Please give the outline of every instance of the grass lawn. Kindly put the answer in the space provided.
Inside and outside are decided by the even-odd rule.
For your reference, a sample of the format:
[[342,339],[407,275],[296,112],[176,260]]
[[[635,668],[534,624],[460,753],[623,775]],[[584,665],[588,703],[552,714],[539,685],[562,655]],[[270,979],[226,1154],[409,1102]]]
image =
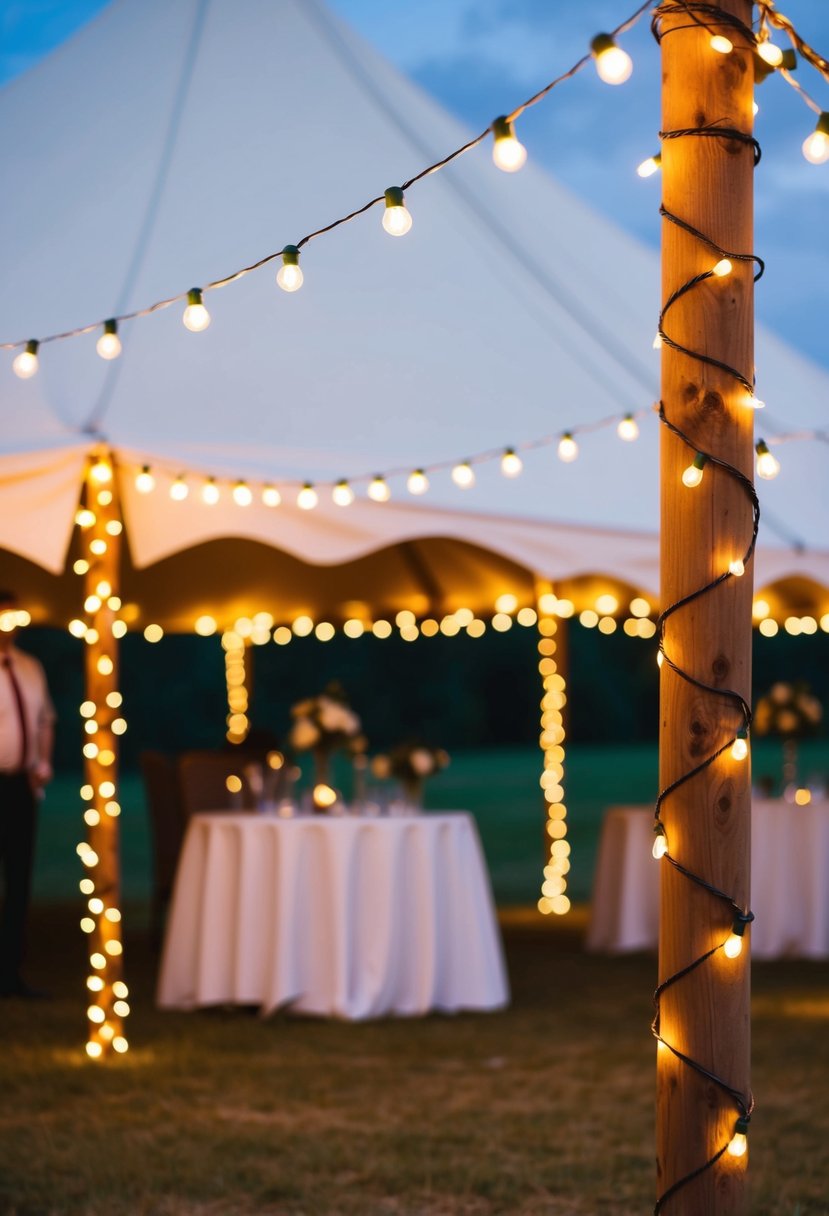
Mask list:
[[[55,994],[48,1003],[0,1002],[0,1212],[5,1216],[460,1216],[627,1216],[652,1210],[654,1050],[648,1027],[656,961],[648,955],[602,958],[582,953],[580,916],[553,922],[530,913],[505,915],[505,936],[513,993],[513,1006],[499,1014],[347,1023],[276,1016],[265,1021],[239,1008],[172,1015],[154,1009],[155,961],[143,930],[127,929],[126,956],[133,1011],[128,1023],[131,1052],[101,1066],[84,1057],[84,951],[72,906],[40,905],[33,918],[30,978]],[[825,964],[779,961],[754,968],[754,1083],[758,1105],[750,1136],[754,1216],[827,1216],[829,979]]]

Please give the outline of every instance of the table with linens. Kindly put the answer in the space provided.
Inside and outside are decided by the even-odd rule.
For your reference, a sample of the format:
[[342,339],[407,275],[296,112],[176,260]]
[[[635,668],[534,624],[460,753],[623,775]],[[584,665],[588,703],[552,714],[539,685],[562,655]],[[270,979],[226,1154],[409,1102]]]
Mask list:
[[[779,957],[829,958],[829,801],[822,799],[801,807],[781,800],[755,800],[752,807],[751,906],[756,918],[750,929],[752,955],[760,960]],[[590,923],[586,944],[589,950],[612,953],[656,948],[658,935],[660,861],[653,859],[653,807],[610,807],[603,821],[595,870]]]
[[292,815],[207,812],[192,816],[184,840],[171,901],[160,968],[156,1003],[162,1008],[184,1010],[220,1004],[256,1005],[264,1015],[284,1006],[297,1013],[359,1019],[390,1015],[422,1015],[428,1011],[497,1010],[509,1003],[509,989],[489,879],[474,819],[466,812],[433,812],[397,817],[363,817],[355,815]]

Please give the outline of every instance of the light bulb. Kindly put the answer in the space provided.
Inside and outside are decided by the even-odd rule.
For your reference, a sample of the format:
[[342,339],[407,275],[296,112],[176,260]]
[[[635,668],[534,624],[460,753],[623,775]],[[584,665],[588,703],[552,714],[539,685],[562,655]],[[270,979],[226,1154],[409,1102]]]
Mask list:
[[775,44],[767,40],[759,44],[756,49],[758,56],[773,68],[779,68],[783,62],[783,50]]
[[100,485],[111,481],[112,477],[112,468],[108,461],[102,459],[97,461],[90,467],[89,474],[91,479]]
[[692,464],[685,469],[682,475],[682,480],[684,485],[689,488],[695,488],[702,482],[704,466],[707,458],[700,453],[697,453]]
[[829,160],[829,112],[823,111],[820,115],[815,131],[808,136],[802,146],[803,155],[811,164],[821,164]]
[[748,395],[745,401],[746,406],[755,410],[765,408],[765,402],[752,393]]
[[756,466],[757,475],[762,478],[768,480],[772,480],[778,475],[780,468],[780,463],[771,452],[764,440],[760,439],[756,446],[756,451],[757,455]]
[[387,483],[382,476],[378,475],[370,482],[367,491],[368,495],[373,501],[380,502],[385,502],[389,500],[391,493]]
[[569,463],[575,460],[578,455],[578,446],[571,433],[565,432],[561,437],[558,446],[558,456],[564,462]]
[[666,835],[664,829],[660,823],[655,827],[655,836],[652,848],[652,854],[655,859],[659,860],[668,852],[668,844]]
[[472,487],[475,483],[475,474],[469,462],[462,462],[453,467],[451,476],[454,483],[460,488],[466,489]]
[[657,154],[647,158],[637,166],[637,174],[642,178],[647,178],[652,176],[658,172],[661,166],[661,154]]
[[318,494],[311,483],[305,483],[299,492],[297,498],[297,505],[304,510],[310,510],[316,507],[318,503]]
[[591,43],[591,50],[596,62],[597,71],[601,79],[606,83],[616,85],[623,83],[630,78],[633,68],[632,60],[629,55],[617,45],[609,34],[602,33],[594,37]]
[[247,506],[251,504],[253,497],[252,493],[248,485],[243,481],[238,481],[234,486],[232,492],[232,496],[237,505],[243,506]]
[[727,1150],[730,1155],[738,1158],[744,1156],[747,1151],[747,1138],[744,1132],[737,1132],[729,1142]]
[[518,476],[521,472],[523,468],[523,463],[521,459],[512,448],[506,448],[501,458],[501,472],[506,476],[512,478]]
[[653,340],[652,345],[653,350],[660,349],[663,344],[662,336],[660,331],[657,331]]
[[494,138],[493,149],[493,163],[504,172],[514,172],[521,169],[526,162],[527,154],[526,149],[515,136],[512,125],[505,116],[500,116],[493,121],[492,128]]
[[209,313],[203,303],[202,296],[202,289],[194,288],[188,291],[187,297],[188,303],[183,314],[183,322],[186,328],[193,332],[201,332],[209,326],[211,318]]
[[752,101],[752,113],[754,117],[756,117],[760,109],[759,105],[756,101]]
[[712,273],[718,277],[724,277],[731,273],[733,269],[733,264],[729,259],[724,257],[717,262],[712,268]]
[[748,745],[747,736],[745,731],[739,731],[731,747],[731,755],[734,760],[741,761],[745,759],[748,755]]
[[339,506],[347,506],[353,503],[355,496],[352,488],[346,480],[340,480],[334,487],[332,491],[332,498],[335,504]]
[[120,355],[122,348],[121,342],[117,332],[117,322],[114,318],[105,322],[104,329],[96,344],[96,350],[100,357],[106,360],[114,359]]
[[617,429],[618,436],[623,440],[629,442],[636,440],[639,435],[639,428],[635,419],[632,415],[628,414],[619,422]]
[[276,487],[269,485],[265,485],[262,491],[262,500],[263,504],[269,507],[278,507],[281,503],[281,496]]
[[12,363],[13,370],[20,379],[28,379],[35,375],[38,369],[38,349],[39,343],[35,340],[28,340],[25,349],[16,356]]
[[420,495],[425,493],[429,487],[429,481],[424,471],[420,469],[415,469],[409,476],[407,480],[407,488],[410,493],[414,495]]
[[188,497],[189,489],[183,477],[179,476],[171,484],[169,492],[171,498],[176,501],[182,501]]
[[287,292],[293,292],[301,288],[304,278],[303,273],[299,265],[299,251],[297,247],[292,245],[286,245],[282,252],[283,263],[277,274],[276,279],[279,286]]
[[657,654],[657,666],[661,669],[664,663],[665,659],[664,653],[660,650]]
[[402,236],[409,232],[412,226],[412,218],[404,203],[404,194],[402,189],[398,187],[391,187],[385,190],[385,207],[382,222],[384,230],[392,236]]
[[201,495],[203,502],[208,505],[214,505],[219,501],[220,495],[220,491],[213,478],[209,478],[202,488]]
[[738,558],[731,561],[729,565],[729,572],[736,577],[742,577],[745,572],[745,566],[743,560]]
[[155,480],[151,472],[150,467],[145,465],[136,476],[135,481],[135,487],[138,492],[144,494],[150,493],[155,488]]
[[710,39],[710,43],[711,49],[721,54],[730,54],[733,50],[733,44],[730,39],[723,35],[715,34]]

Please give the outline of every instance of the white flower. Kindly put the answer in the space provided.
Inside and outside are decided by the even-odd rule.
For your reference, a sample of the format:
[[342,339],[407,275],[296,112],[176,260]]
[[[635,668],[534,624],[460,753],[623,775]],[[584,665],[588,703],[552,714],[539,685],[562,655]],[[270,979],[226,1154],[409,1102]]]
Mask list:
[[290,741],[293,747],[299,750],[306,750],[311,748],[320,740],[320,730],[307,718],[298,718],[290,731]]
[[434,770],[434,760],[432,754],[424,748],[414,748],[410,754],[410,765],[415,774],[422,776],[430,775]]

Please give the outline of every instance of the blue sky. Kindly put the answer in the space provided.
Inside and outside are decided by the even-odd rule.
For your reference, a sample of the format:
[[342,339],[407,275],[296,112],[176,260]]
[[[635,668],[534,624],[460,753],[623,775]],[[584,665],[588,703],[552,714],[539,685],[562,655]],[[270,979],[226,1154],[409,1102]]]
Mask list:
[[[593,33],[618,25],[636,6],[636,0],[462,0],[328,0],[333,9],[397,65],[477,131],[581,57]],[[600,84],[589,68],[522,119],[521,136],[533,157],[577,193],[651,245],[659,244],[659,178],[642,181],[635,174],[636,163],[657,149],[659,120],[659,55],[644,19],[623,41],[636,63],[631,81],[617,90]],[[767,274],[758,287],[757,314],[803,352],[829,367],[826,327],[829,263],[826,218],[829,213],[829,166],[808,166],[799,149],[816,118],[782,80],[772,77],[758,89],[757,134],[765,152],[756,176],[756,250],[767,260]],[[103,0],[0,0],[0,84],[26,70],[104,8]],[[825,0],[784,0],[781,6],[810,44],[829,54],[829,3]],[[829,110],[829,85],[801,66],[798,77],[820,104]]]

